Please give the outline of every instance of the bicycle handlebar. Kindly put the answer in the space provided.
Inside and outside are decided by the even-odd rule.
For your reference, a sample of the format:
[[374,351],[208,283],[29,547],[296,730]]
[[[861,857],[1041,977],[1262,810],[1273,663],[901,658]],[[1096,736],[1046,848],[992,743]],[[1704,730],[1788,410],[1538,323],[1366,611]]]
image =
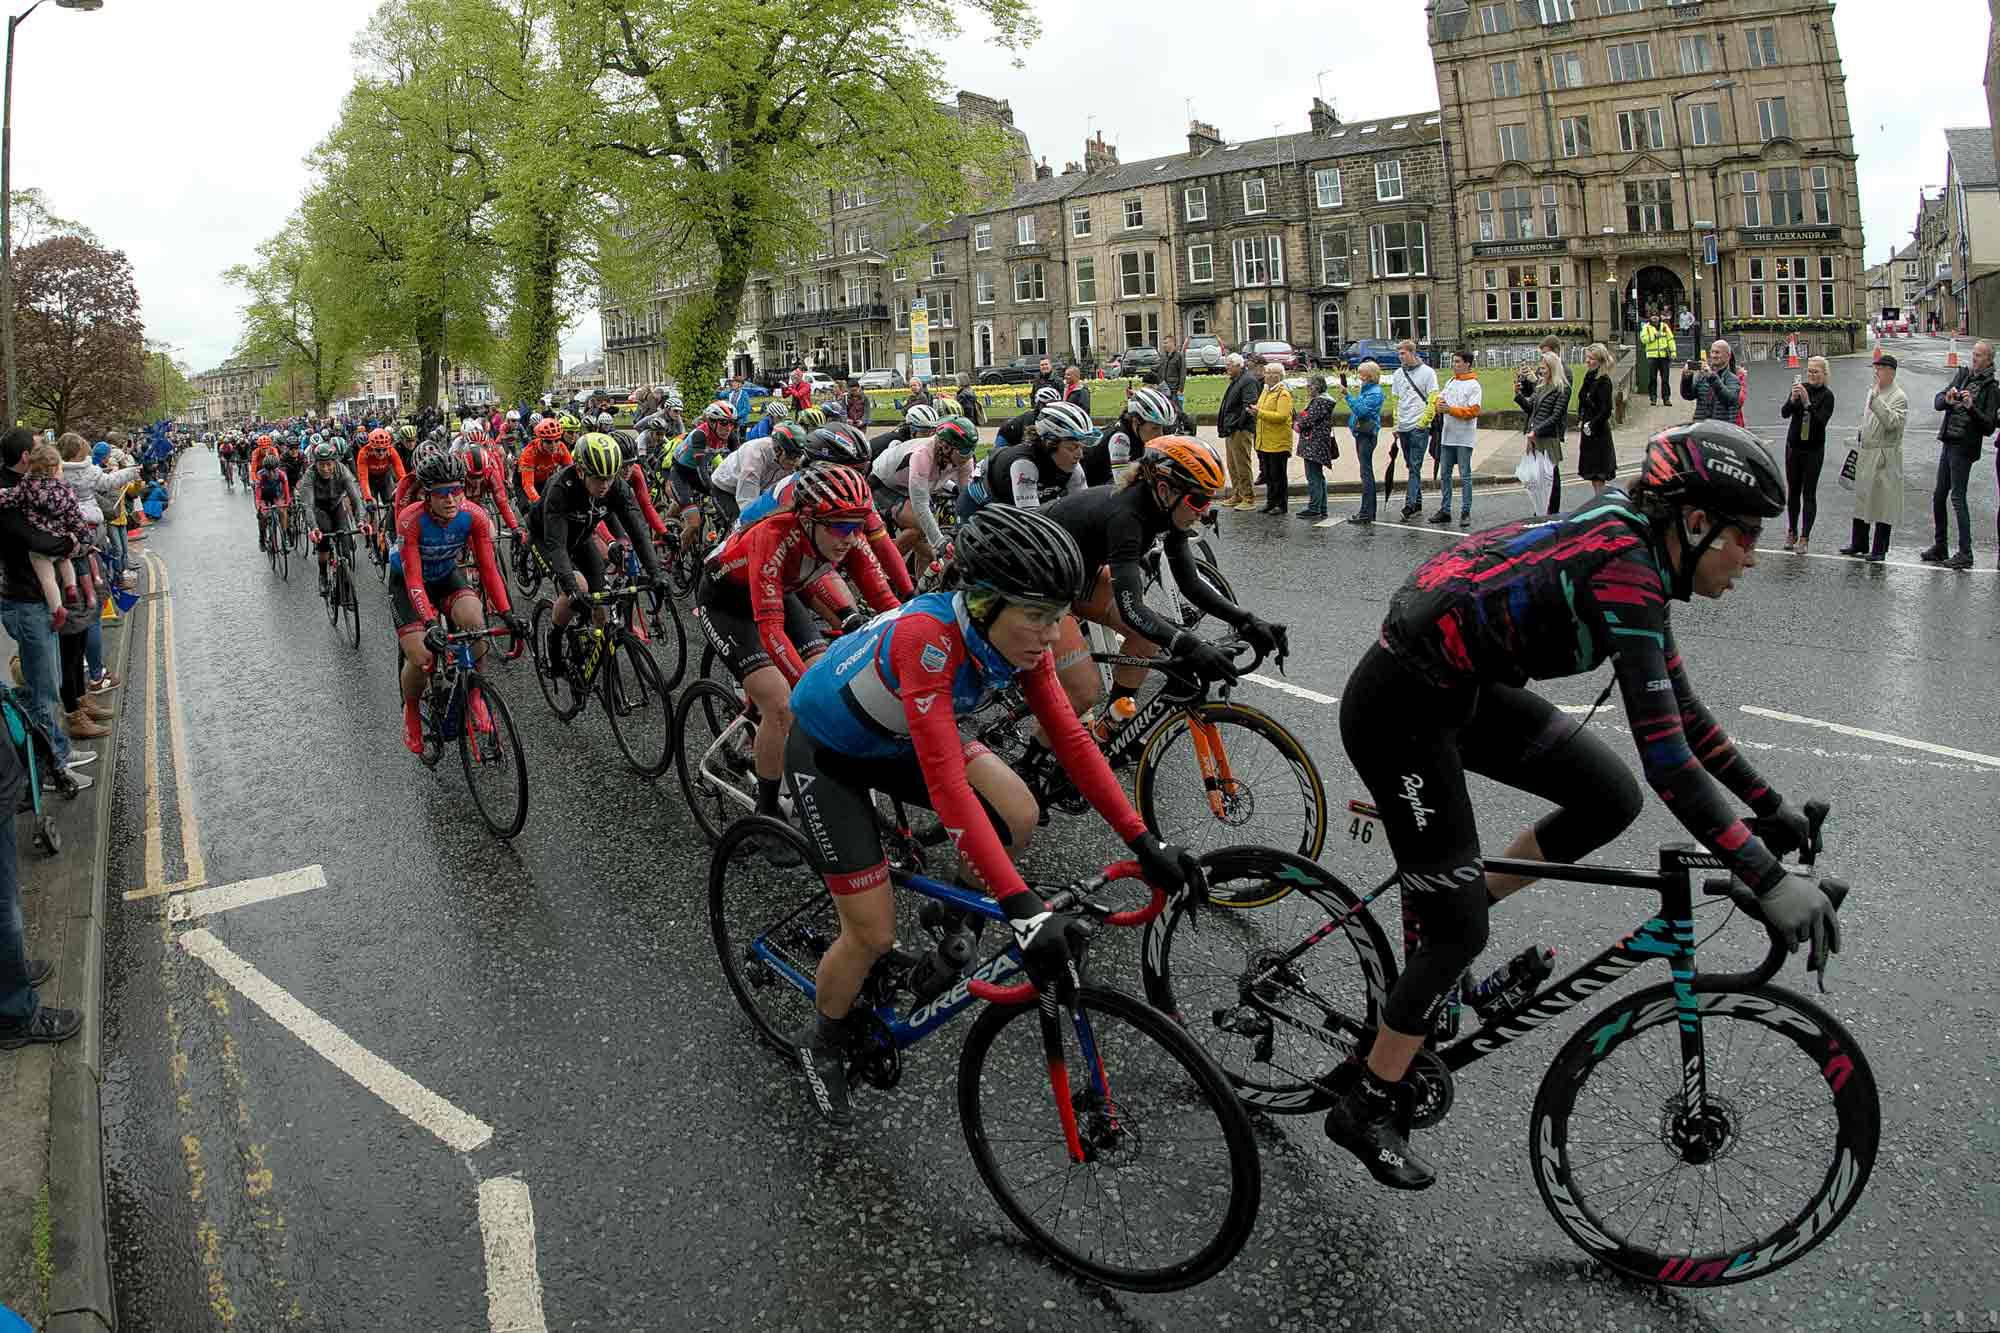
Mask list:
[[[1193,687],[1205,688],[1209,682],[1191,672],[1186,656],[1166,656],[1146,658],[1114,653],[1092,653],[1093,662],[1114,667],[1135,667],[1153,670]],[[1233,634],[1211,643],[1233,659],[1240,657],[1247,649],[1253,657],[1247,665],[1233,664],[1233,675],[1226,680],[1214,682],[1225,697],[1242,676],[1255,673],[1268,656],[1264,651],[1254,648],[1241,635]]]
[[[1045,902],[1050,912],[1075,911],[1081,916],[1088,934],[1105,925],[1125,927],[1143,925],[1157,917],[1170,901],[1165,891],[1149,883],[1150,901],[1141,907],[1121,912],[1089,900],[1088,896],[1112,882],[1124,880],[1143,880],[1137,860],[1126,860],[1114,864],[1058,892]],[[995,1004],[1012,1005],[1030,1003],[1036,996],[1032,980],[1002,985],[974,979],[967,988],[973,997]],[[1205,891],[1205,885],[1189,884],[1189,891]]]
[[[1695,985],[1697,991],[1739,991],[1767,982],[1778,973],[1795,946],[1778,934],[1765,917],[1756,893],[1733,876],[1706,877],[1701,888],[1704,896],[1723,897],[1766,928],[1770,940],[1766,955],[1757,967],[1746,972],[1698,976]],[[1800,866],[1811,867],[1823,847],[1822,827],[1831,809],[1826,801],[1810,801],[1802,808],[1811,832],[1804,847],[1792,848],[1782,833],[1775,837],[1765,830],[1776,828],[1768,820],[1751,821],[1761,836],[1782,853],[1797,850]],[[1817,884],[1837,912],[1851,889],[1843,880],[1822,878]],[[1808,958],[1808,969],[1820,973],[1820,986],[1824,989],[1826,958]]]

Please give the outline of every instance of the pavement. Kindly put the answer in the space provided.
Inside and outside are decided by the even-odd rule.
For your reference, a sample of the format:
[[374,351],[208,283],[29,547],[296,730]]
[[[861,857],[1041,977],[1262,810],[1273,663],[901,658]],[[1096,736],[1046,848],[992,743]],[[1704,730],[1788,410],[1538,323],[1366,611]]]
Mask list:
[[[1525,1126],[1537,1079],[1579,1016],[1461,1074],[1451,1117],[1418,1140],[1444,1178],[1415,1198],[1381,1192],[1306,1119],[1257,1118],[1264,1200],[1248,1249],[1215,1280],[1173,1296],[1112,1293],[1054,1271],[1023,1243],[976,1178],[955,1122],[952,1038],[914,1048],[897,1089],[859,1093],[857,1130],[829,1135],[812,1120],[788,1070],[755,1042],[720,977],[705,917],[705,850],[674,785],[631,782],[594,711],[565,727],[544,708],[526,662],[496,671],[531,758],[528,827],[507,847],[485,834],[453,765],[426,772],[400,748],[384,602],[366,600],[360,651],[336,642],[301,571],[281,583],[255,555],[250,503],[196,466],[150,545],[156,586],[133,643],[151,727],[123,727],[105,870],[103,1120],[110,1263],[120,1327],[135,1329],[896,1329],[1117,1330],[1494,1328],[1735,1330],[2000,1327],[2000,1221],[1989,1183],[2000,1145],[2000,1009],[1991,832],[2000,797],[2000,735],[1990,698],[2000,615],[1993,470],[1974,472],[1977,571],[1958,574],[1921,565],[1944,340],[1896,346],[1914,406],[1904,465],[1912,511],[1883,566],[1839,559],[1847,508],[1829,465],[1811,554],[1767,550],[1728,598],[1676,609],[1677,636],[1703,698],[1779,790],[1833,802],[1826,868],[1855,884],[1824,1005],[1848,1026],[1881,1085],[1884,1138],[1872,1181],[1840,1231],[1788,1269],[1737,1287],[1668,1292],[1611,1278],[1562,1238],[1529,1173]],[[1294,628],[1289,674],[1246,681],[1240,695],[1284,721],[1314,754],[1341,819],[1321,861],[1357,885],[1387,873],[1381,845],[1349,841],[1343,801],[1361,792],[1340,744],[1335,703],[1395,587],[1449,536],[1420,523],[1321,527],[1224,513],[1220,563],[1244,601]],[[1494,918],[1493,959],[1540,940],[1574,963],[1653,910],[1624,891],[1545,887],[1514,897]],[[1108,837],[1078,820],[1054,823],[1029,852],[1029,871],[1055,877],[1109,858]],[[1494,840],[1540,811],[1527,795],[1475,781],[1473,810]],[[1656,802],[1606,859],[1638,865],[1684,832]],[[1770,436],[1788,375],[1753,366],[1751,421]],[[1866,357],[1835,361],[1836,424],[1849,421],[1867,377]],[[1092,957],[1102,976],[1131,985],[1137,949],[1104,940]],[[1582,714],[1604,673],[1540,687]],[[1497,523],[1526,506],[1495,484],[1474,515]],[[1618,707],[1584,720],[1629,758]],[[1730,965],[1740,923],[1702,953]],[[1810,992],[1795,961],[1779,982]]]

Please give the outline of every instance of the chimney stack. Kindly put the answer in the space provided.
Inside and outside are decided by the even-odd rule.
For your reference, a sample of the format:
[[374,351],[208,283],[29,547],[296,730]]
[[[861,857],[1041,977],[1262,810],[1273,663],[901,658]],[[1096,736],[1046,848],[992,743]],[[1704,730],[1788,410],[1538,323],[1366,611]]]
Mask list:
[[1313,100],[1309,116],[1312,132],[1319,135],[1326,135],[1339,126],[1340,122],[1338,116],[1333,107],[1317,96]]
[[1187,138],[1189,152],[1197,154],[1212,148],[1222,148],[1224,141],[1214,126],[1200,120],[1190,120]]
[[1040,180],[1050,179],[1053,173],[1045,157],[1036,163],[1035,170],[1035,179]]
[[1106,143],[1100,130],[1084,144],[1084,170],[1092,175],[1119,165],[1116,147]]

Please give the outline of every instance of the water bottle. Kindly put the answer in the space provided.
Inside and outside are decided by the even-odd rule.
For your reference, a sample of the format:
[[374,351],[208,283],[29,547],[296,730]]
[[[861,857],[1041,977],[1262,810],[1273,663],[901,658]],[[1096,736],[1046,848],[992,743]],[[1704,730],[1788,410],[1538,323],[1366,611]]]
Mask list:
[[1136,701],[1132,696],[1122,696],[1110,701],[1091,725],[1091,734],[1101,745],[1109,740],[1139,710]]
[[1467,996],[1483,1023],[1491,1023],[1509,1017],[1527,1002],[1553,971],[1556,949],[1540,944],[1527,947],[1470,990]]
[[976,948],[976,935],[969,920],[948,906],[934,900],[924,903],[918,918],[926,928],[940,933],[937,945],[911,972],[908,983],[918,1003],[927,1003],[946,992],[956,983],[973,961]]

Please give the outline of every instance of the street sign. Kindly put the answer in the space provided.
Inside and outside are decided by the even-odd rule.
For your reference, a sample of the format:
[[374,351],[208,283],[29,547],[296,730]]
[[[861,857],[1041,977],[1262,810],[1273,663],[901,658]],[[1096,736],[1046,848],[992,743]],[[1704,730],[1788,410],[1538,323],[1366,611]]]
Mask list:
[[930,348],[928,311],[926,302],[921,296],[911,303],[909,320],[911,344],[911,379],[916,380],[929,380],[932,375]]
[[1716,266],[1718,262],[1718,247],[1717,238],[1713,233],[1703,236],[1703,263],[1707,266]]

